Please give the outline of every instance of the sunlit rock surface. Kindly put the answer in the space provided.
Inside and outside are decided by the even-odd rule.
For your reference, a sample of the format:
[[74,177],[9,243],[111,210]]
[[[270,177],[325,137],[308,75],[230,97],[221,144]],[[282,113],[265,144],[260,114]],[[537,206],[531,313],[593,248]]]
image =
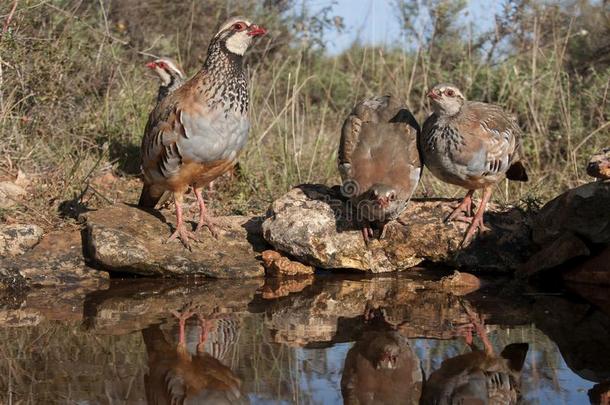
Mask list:
[[7,257],[17,256],[24,253],[38,243],[42,237],[43,231],[39,226],[31,224],[12,224],[8,225],[4,224],[0,224],[0,261],[8,260]]
[[36,246],[24,254],[10,260],[3,261],[0,267],[24,279],[27,285],[36,287],[45,286],[54,286],[87,287],[91,289],[98,289],[107,286],[109,276],[107,272],[94,269],[88,266],[82,252],[81,232],[76,230],[56,231],[48,233]]
[[500,212],[496,206],[490,206],[485,217],[486,223],[491,230],[478,236],[472,244],[462,249],[458,248],[468,224],[456,222],[449,224],[443,223],[457,202],[444,199],[411,201],[401,218],[407,227],[395,221],[388,224],[385,239],[372,241],[367,247],[337,190],[321,185],[303,185],[295,188],[274,202],[268,212],[262,228],[264,237],[274,248],[306,264],[327,269],[353,269],[378,273],[409,269],[425,260],[479,270],[510,271],[521,265],[528,256],[529,232],[524,213],[516,208]]
[[264,269],[258,257],[266,245],[260,236],[260,219],[238,216],[216,218],[222,224],[217,240],[205,229],[200,232],[200,242],[193,242],[190,251],[178,241],[165,243],[173,230],[174,213],[169,211],[154,211],[148,212],[128,205],[117,205],[87,214],[87,252],[94,263],[107,270],[146,276],[179,277],[194,275],[206,276],[216,278],[246,278],[264,276]]

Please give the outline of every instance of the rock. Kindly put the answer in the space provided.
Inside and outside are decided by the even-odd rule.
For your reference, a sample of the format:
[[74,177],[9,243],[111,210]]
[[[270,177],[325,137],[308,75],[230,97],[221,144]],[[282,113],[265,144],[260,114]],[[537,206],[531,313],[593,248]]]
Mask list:
[[591,252],[600,250],[598,246],[604,246],[610,244],[610,181],[605,180],[589,183],[567,191],[546,204],[534,218],[532,222],[532,239],[539,249],[519,270],[520,275],[530,276],[559,266],[571,259],[581,256],[588,256]]
[[521,265],[529,255],[529,230],[524,213],[517,209],[499,212],[497,207],[492,205],[485,219],[492,231],[481,235],[470,245],[463,249],[458,248],[467,225],[460,223],[445,224],[442,220],[453,210],[455,202],[450,200],[412,200],[400,218],[409,226],[404,226],[395,221],[388,224],[384,241],[374,240],[366,247],[360,232],[355,226],[351,213],[346,211],[344,203],[337,191],[322,185],[300,185],[276,200],[271,206],[262,227],[264,239],[277,250],[306,264],[327,269],[352,269],[377,273],[408,269],[425,260],[478,270],[509,271]]
[[107,272],[98,270],[88,267],[83,256],[81,231],[77,230],[69,231],[55,231],[48,234],[30,251],[14,260],[1,266],[10,269],[13,273],[17,273],[24,278],[29,286],[81,286],[95,289],[107,287],[109,276]]
[[608,286],[610,283],[610,246],[607,246],[602,252],[577,265],[573,268],[564,272],[562,276],[564,280],[574,282]]
[[26,195],[26,190],[22,187],[14,182],[10,181],[0,181],[0,209],[4,209],[9,208],[15,205],[16,201],[22,196]]
[[270,277],[292,276],[307,275],[312,275],[314,272],[314,268],[295,261],[293,261],[282,255],[278,252],[271,250],[267,250],[262,253],[263,264],[266,270],[266,275]]
[[603,149],[598,153],[593,156],[588,163],[587,168],[587,174],[593,177],[601,179],[610,179],[610,147]]
[[10,225],[0,225],[0,257],[12,256],[16,256],[24,253],[38,243],[42,237],[43,231],[39,226],[31,224],[12,224]]
[[88,255],[96,265],[111,271],[147,276],[174,277],[197,275],[218,278],[243,278],[260,277],[264,275],[263,265],[257,258],[267,245],[261,237],[260,225],[261,219],[241,216],[217,217],[223,225],[217,240],[206,231],[201,232],[201,241],[192,243],[192,252],[185,248],[179,241],[165,243],[173,228],[168,225],[175,219],[173,213],[168,211],[146,211],[130,206],[120,204],[86,214],[87,234],[86,242]]

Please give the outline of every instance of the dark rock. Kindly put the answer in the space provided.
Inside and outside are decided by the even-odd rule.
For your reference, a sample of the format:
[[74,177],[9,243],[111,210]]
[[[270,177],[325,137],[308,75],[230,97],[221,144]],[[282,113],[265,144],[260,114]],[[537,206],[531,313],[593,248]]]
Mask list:
[[72,231],[56,231],[48,234],[29,252],[4,265],[11,271],[18,274],[24,278],[29,286],[73,286],[77,285],[94,288],[102,288],[107,286],[109,276],[107,272],[94,269],[88,267],[83,256],[81,231],[76,230]]
[[520,274],[530,276],[552,268],[556,268],[572,259],[589,255],[593,252],[600,250],[600,246],[610,245],[610,181],[599,181],[586,184],[576,188],[569,190],[547,203],[534,218],[532,222],[532,234],[533,242],[539,247],[539,251],[530,258],[519,270]]
[[31,224],[12,224],[10,225],[0,225],[0,258],[5,257],[11,257],[23,254],[28,250],[35,246],[39,242],[43,235],[43,231],[39,226]]
[[87,214],[87,252],[93,262],[107,270],[146,276],[177,277],[196,275],[218,278],[243,278],[260,277],[264,275],[263,265],[257,258],[267,245],[260,236],[260,219],[240,216],[218,217],[217,219],[223,224],[217,240],[205,229],[200,235],[201,241],[193,243],[189,252],[179,241],[165,243],[173,228],[169,225],[174,217],[172,212],[162,211],[149,212],[126,205],[117,205]]
[[276,200],[272,205],[263,224],[263,236],[275,249],[306,264],[327,269],[352,269],[377,273],[408,269],[425,260],[478,270],[509,271],[521,265],[529,255],[529,230],[524,212],[514,209],[500,212],[496,206],[491,205],[485,219],[492,230],[478,236],[472,244],[463,249],[458,248],[468,224],[458,223],[444,224],[443,220],[452,210],[456,202],[451,200],[412,200],[400,218],[407,226],[394,221],[387,225],[385,240],[373,240],[367,247],[344,203],[335,190],[322,185],[300,185]]

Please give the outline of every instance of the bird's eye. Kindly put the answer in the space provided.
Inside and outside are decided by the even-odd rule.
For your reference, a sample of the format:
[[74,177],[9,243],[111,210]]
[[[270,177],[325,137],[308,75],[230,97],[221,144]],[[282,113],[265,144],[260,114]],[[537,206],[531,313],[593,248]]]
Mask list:
[[166,65],[164,62],[159,62],[157,63],[157,67],[158,67],[162,69],[166,69],[167,66]]
[[391,193],[393,194],[390,194],[389,198],[392,202],[395,198],[395,194]]
[[236,31],[243,31],[246,27],[246,25],[242,22],[238,22],[233,25],[233,29]]
[[450,97],[452,97],[456,94],[455,93],[453,90],[449,89],[445,91],[445,94]]

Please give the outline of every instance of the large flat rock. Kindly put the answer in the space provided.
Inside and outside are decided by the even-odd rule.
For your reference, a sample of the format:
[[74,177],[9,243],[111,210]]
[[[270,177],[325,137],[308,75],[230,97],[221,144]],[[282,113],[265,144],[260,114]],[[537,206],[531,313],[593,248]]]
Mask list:
[[256,217],[234,216],[216,218],[223,224],[217,240],[205,229],[200,233],[200,242],[193,242],[190,250],[186,249],[179,241],[165,243],[173,229],[174,216],[172,211],[145,211],[136,207],[120,204],[86,214],[87,254],[96,265],[111,271],[148,276],[167,277],[204,276],[216,278],[248,278],[264,276],[264,270],[261,262],[258,258],[267,245],[262,238],[260,228],[261,219]]
[[409,269],[425,260],[469,269],[508,272],[520,266],[529,257],[530,235],[526,215],[519,209],[500,210],[497,206],[490,205],[484,220],[491,230],[477,236],[472,244],[463,248],[458,247],[468,224],[454,222],[446,225],[443,221],[457,204],[457,200],[439,199],[412,200],[401,217],[406,226],[395,221],[388,223],[385,239],[374,240],[367,246],[338,192],[323,185],[300,185],[275,201],[270,208],[262,227],[264,238],[276,249],[303,263],[326,269],[352,269],[376,273]]

